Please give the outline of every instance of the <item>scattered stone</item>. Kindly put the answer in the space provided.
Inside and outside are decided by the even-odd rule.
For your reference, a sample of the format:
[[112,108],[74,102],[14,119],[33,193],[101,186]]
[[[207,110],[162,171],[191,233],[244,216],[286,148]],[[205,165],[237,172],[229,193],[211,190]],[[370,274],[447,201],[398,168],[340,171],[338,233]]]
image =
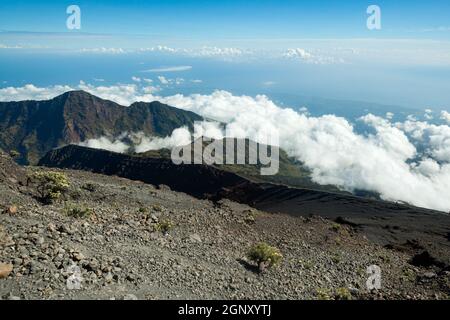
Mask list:
[[47,227],[47,229],[51,232],[56,232],[57,230],[56,226],[52,223],[49,223]]
[[64,225],[61,225],[58,229],[59,232],[68,234],[69,235],[73,235],[76,231],[76,230],[69,227],[63,224]]
[[201,237],[199,236],[201,235],[195,234],[191,234],[189,237],[190,241],[193,242],[201,243],[202,241]]
[[85,259],[85,257],[82,253],[78,252],[74,252],[72,255],[72,257],[73,257],[75,261],[80,261]]
[[427,272],[423,274],[423,278],[427,279],[431,279],[437,277],[437,274],[433,272]]
[[[217,204],[208,200],[199,200],[180,193],[162,190],[151,194],[149,186],[114,177],[98,176],[94,179],[90,173],[68,171],[73,188],[80,188],[86,180],[98,180],[98,189],[93,192],[83,192],[80,202],[96,211],[95,215],[84,219],[73,219],[64,213],[64,201],[44,206],[31,199],[25,201],[26,192],[18,196],[5,189],[0,194],[0,211],[13,200],[24,214],[0,215],[0,260],[11,264],[2,264],[6,280],[0,280],[0,299],[76,299],[80,298],[107,299],[113,296],[123,300],[212,298],[237,299],[317,299],[316,290],[323,289],[323,297],[335,298],[336,290],[346,287],[354,299],[443,299],[447,297],[443,288],[450,273],[439,268],[441,256],[436,253],[438,260],[416,259],[417,267],[410,266],[407,254],[400,254],[364,240],[362,235],[356,234],[338,246],[332,241],[324,243],[324,235],[330,233],[331,221],[311,217],[306,224],[303,219],[273,214],[262,214],[257,217],[257,223],[250,227],[241,221],[255,211],[229,200]],[[246,257],[248,249],[257,242],[266,242],[279,248],[285,258],[282,263],[262,274]],[[366,290],[367,267],[375,263],[382,267],[382,290]],[[153,225],[169,217],[176,227],[168,237],[154,231]],[[72,276],[83,280],[81,290],[68,290],[66,280]],[[341,263],[330,263],[338,252]],[[379,261],[379,256],[389,256],[389,261]],[[138,207],[149,208],[144,212],[135,212]],[[78,270],[70,268],[75,262]]]
[[109,273],[105,274],[104,278],[106,282],[112,282],[113,280],[113,274],[111,272],[107,272]]

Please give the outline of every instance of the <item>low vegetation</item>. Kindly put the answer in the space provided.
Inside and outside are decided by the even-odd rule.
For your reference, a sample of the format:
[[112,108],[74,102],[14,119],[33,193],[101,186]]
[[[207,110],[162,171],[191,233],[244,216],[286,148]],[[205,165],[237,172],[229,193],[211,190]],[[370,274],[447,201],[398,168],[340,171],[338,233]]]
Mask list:
[[260,243],[251,247],[247,255],[249,259],[257,264],[260,272],[264,272],[266,269],[276,265],[281,262],[283,256],[277,248],[270,246],[265,243]]
[[148,213],[148,209],[144,207],[140,207],[138,210],[139,213]]
[[85,218],[91,216],[94,212],[92,208],[84,207],[73,205],[68,205],[70,206],[66,206],[65,210],[67,214],[68,215],[75,218]]
[[70,185],[69,181],[67,177],[64,173],[59,172],[47,171],[43,171],[39,172],[36,172],[29,176],[29,181],[36,184],[36,188],[41,201],[48,204],[60,199],[67,191]]
[[337,289],[336,288],[335,295],[335,299],[338,300],[351,300],[352,298],[351,292],[350,292],[348,288],[342,287]]
[[352,300],[352,296],[351,293],[349,289],[344,287],[339,287],[341,288],[337,288],[334,292],[334,294],[332,290],[322,288],[316,289],[316,296],[317,300]]
[[330,292],[331,291],[327,289],[319,288],[320,289],[316,289],[316,296],[317,300],[332,300],[332,296]]
[[82,188],[87,191],[92,192],[98,191],[97,190],[97,186],[95,184],[91,183],[87,183],[83,185]]
[[255,223],[257,218],[258,214],[255,210],[248,210],[243,213],[247,215],[244,217],[244,221],[245,223],[250,225]]
[[10,157],[14,159],[20,157],[20,153],[19,152],[15,150],[11,150],[9,153]]
[[160,232],[161,232],[166,235],[170,232],[169,231],[173,229],[174,225],[172,221],[168,219],[164,220],[162,220],[155,224],[155,231]]

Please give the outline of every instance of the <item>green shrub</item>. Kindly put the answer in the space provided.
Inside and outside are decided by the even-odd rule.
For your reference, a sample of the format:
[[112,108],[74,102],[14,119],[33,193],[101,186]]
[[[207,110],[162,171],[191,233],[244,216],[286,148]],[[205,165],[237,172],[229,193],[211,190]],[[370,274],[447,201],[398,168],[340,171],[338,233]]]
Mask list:
[[335,264],[339,264],[342,260],[342,258],[340,254],[339,253],[335,253],[331,255],[331,261]]
[[339,232],[342,228],[342,226],[341,225],[337,223],[333,223],[331,227],[330,228],[331,230],[335,232]]
[[258,266],[260,272],[264,271],[268,268],[280,263],[283,257],[279,250],[274,247],[272,247],[265,243],[260,243],[253,246],[249,251],[247,255],[249,259],[255,262]]
[[299,264],[302,265],[300,266],[306,270],[310,270],[313,269],[314,266],[312,262],[308,261],[303,261],[299,260]]
[[331,230],[336,233],[340,235],[341,236],[345,237],[349,237],[350,235],[350,234],[347,228],[346,228],[342,225],[338,223],[333,223],[329,230]]
[[85,218],[90,216],[94,213],[93,209],[85,207],[73,206],[68,206],[67,205],[66,210],[67,215],[68,215],[75,218]]
[[337,289],[336,288],[335,295],[335,299],[338,300],[351,300],[352,298],[351,292],[350,292],[348,288],[342,287]]
[[165,219],[167,220],[162,220],[155,225],[155,230],[164,234],[168,234],[169,231],[173,229],[173,223],[171,220]]
[[51,203],[61,198],[61,197],[68,189],[70,185],[69,181],[67,177],[64,173],[59,172],[45,171],[40,171],[42,172],[37,172],[31,175],[31,180],[37,184],[37,191],[41,200],[46,203]]
[[256,211],[252,210],[246,210],[248,211],[244,211],[244,212],[246,215],[244,219],[244,221],[246,224],[250,224],[250,225],[255,223],[257,218],[258,214]]
[[91,192],[95,192],[97,190],[97,186],[95,184],[91,183],[87,183],[82,186],[83,189],[88,191]]
[[11,150],[9,153],[10,157],[14,159],[19,157],[20,155],[20,153],[19,152],[15,150]]
[[159,204],[155,204],[152,206],[152,210],[158,212],[164,211],[163,210],[163,209],[161,205]]
[[141,207],[138,209],[139,214],[140,213],[147,213],[148,212],[147,208]]
[[333,294],[332,290],[322,288],[316,289],[316,298],[319,300],[352,300],[352,296],[350,290],[347,288],[343,287],[335,289],[334,294]]
[[318,300],[332,300],[332,297],[329,290],[328,289],[324,289],[320,288],[318,289],[316,289],[316,296]]
[[405,267],[402,271],[403,275],[402,276],[403,279],[410,282],[415,282],[415,281],[417,277],[415,271],[407,267]]

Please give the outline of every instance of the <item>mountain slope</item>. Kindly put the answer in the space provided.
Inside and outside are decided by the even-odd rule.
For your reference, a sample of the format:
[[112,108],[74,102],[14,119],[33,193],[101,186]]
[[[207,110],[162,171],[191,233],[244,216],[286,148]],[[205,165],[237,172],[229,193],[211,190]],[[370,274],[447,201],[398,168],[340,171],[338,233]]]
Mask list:
[[0,149],[0,185],[5,186],[16,188],[18,183],[24,183],[26,179],[26,174],[24,169],[16,164],[11,158],[10,156],[6,154]]
[[[258,150],[262,146],[270,150],[275,147],[268,147],[262,144],[256,143],[249,143],[250,139],[238,139],[226,138],[221,141],[224,147],[223,151],[224,159],[226,158],[226,145],[231,139],[234,146],[234,153],[237,154],[236,146],[240,143],[245,143],[245,164],[214,164],[213,166],[218,169],[230,172],[249,179],[256,182],[267,182],[286,185],[303,188],[350,194],[351,193],[340,191],[337,187],[330,185],[320,185],[312,181],[309,170],[300,163],[294,158],[289,156],[283,149],[278,148],[279,158],[279,169],[277,174],[263,176],[260,171],[263,166],[260,162],[257,164],[249,164],[249,159],[250,149],[257,147],[257,150],[252,150],[253,154],[258,154]],[[146,158],[155,158],[170,159],[171,155],[171,150],[167,149],[161,149],[159,150],[153,150],[142,153],[136,153],[131,155]],[[191,155],[192,159],[197,157],[193,143],[190,148],[193,151]],[[212,141],[202,143],[204,148],[208,146]],[[365,195],[369,195],[367,192]],[[202,157],[201,153],[199,156]]]
[[202,199],[206,198],[217,201],[227,199],[248,205],[267,212],[288,214],[294,216],[304,216],[317,215],[351,225],[365,233],[372,240],[381,244],[412,251],[415,254],[424,250],[440,258],[439,265],[450,266],[450,244],[447,231],[450,230],[450,215],[417,207],[329,192],[295,188],[269,183],[260,183],[250,180],[231,172],[204,165],[174,165],[170,159],[150,158],[132,156],[77,146],[68,146],[50,152],[40,161],[39,165],[53,167],[83,170],[110,175],[115,175],[156,185],[163,184],[173,189]]
[[[306,218],[260,212],[243,205],[226,200],[216,203],[196,199],[185,194],[126,179],[80,171],[51,169],[65,175],[70,183],[64,199],[47,205],[42,204],[30,195],[6,188],[0,195],[0,206],[15,204],[17,213],[0,213],[0,242],[1,262],[12,267],[0,280],[0,299],[94,300],[145,299],[151,300],[182,299],[272,300],[277,299],[323,299],[324,291],[330,298],[375,299],[444,299],[448,297],[449,275],[430,266],[412,266],[409,262],[409,255],[373,244],[349,226],[336,227],[335,223],[319,218]],[[262,274],[258,273],[257,264],[247,257],[249,249],[262,241],[278,248],[283,256],[282,262]],[[369,290],[366,286],[367,279],[366,268],[374,263],[382,269],[382,291]],[[159,226],[168,220],[173,226],[168,233],[161,232]],[[81,290],[71,290],[75,284],[73,280],[81,280]],[[29,167],[30,172],[45,172],[49,169]],[[84,215],[73,215],[73,209],[84,210]]]
[[184,126],[192,127],[194,122],[203,119],[194,113],[178,109],[156,102],[149,103],[137,102],[127,108],[111,101],[101,99],[83,91],[71,91],[47,101],[0,102],[0,147],[7,151],[16,150],[22,153],[17,162],[26,164],[35,163],[47,152],[53,148],[65,145],[103,136],[117,136],[125,132],[142,132],[147,135],[166,136],[171,134],[174,129]]

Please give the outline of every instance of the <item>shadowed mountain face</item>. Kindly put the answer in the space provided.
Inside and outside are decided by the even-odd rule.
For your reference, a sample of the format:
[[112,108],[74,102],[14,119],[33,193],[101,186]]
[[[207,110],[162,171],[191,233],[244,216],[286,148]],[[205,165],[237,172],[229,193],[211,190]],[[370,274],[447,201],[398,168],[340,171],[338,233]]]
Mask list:
[[[320,185],[312,181],[310,171],[298,161],[295,158],[291,157],[282,149],[254,142],[248,139],[227,138],[220,140],[212,140],[208,139],[202,143],[204,149],[212,143],[212,141],[219,142],[223,145],[223,158],[221,164],[215,163],[212,166],[218,169],[234,173],[240,176],[255,182],[264,182],[287,185],[289,186],[310,189],[341,193],[349,195],[350,193],[339,190],[338,187],[330,185]],[[271,150],[276,148],[278,155],[278,172],[273,175],[261,175],[261,168],[269,166],[261,163],[260,158],[257,159],[256,163],[251,164],[249,159],[250,153],[254,155],[259,153],[261,147],[264,149],[263,154],[269,155],[271,152],[265,150]],[[171,159],[171,150],[167,149],[162,149],[158,150],[153,150],[141,153],[135,153],[130,155],[147,158],[154,158]],[[237,164],[237,145],[245,146],[245,164]],[[191,150],[191,159],[197,158],[202,160],[210,155],[203,155],[203,148],[198,155],[195,150],[194,142],[187,148]],[[227,164],[227,146],[229,142],[234,147],[232,164]],[[372,197],[376,197],[376,195],[366,192],[363,196]]]
[[450,243],[448,239],[448,230],[450,230],[450,215],[438,212],[411,206],[335,193],[295,188],[269,183],[262,183],[250,180],[232,172],[205,165],[174,165],[170,159],[146,157],[131,156],[77,146],[68,146],[49,152],[38,164],[43,166],[84,170],[110,175],[114,175],[157,185],[164,184],[176,191],[184,192],[199,198],[218,200],[225,198],[250,205],[261,210],[274,213],[285,213],[296,216],[318,215],[350,225],[366,233],[370,239],[381,244],[414,252],[426,250],[440,257],[441,265],[450,266]]
[[0,147],[7,151],[14,150],[19,151],[21,155],[17,162],[26,164],[35,163],[47,152],[54,148],[73,143],[78,143],[88,139],[97,138],[104,136],[117,136],[125,132],[142,132],[147,135],[164,136],[170,135],[174,129],[184,126],[192,128],[194,122],[203,119],[194,113],[181,110],[156,102],[149,103],[137,102],[128,107],[122,106],[113,102],[101,99],[82,91],[71,91],[47,101],[0,102]]
[[137,180],[156,185],[164,184],[174,190],[184,192],[199,198],[211,197],[224,188],[237,185],[247,180],[233,173],[217,169],[213,167],[205,165],[176,165],[169,159],[131,156],[102,150],[94,149],[74,145],[70,145],[65,147],[51,151],[45,157],[40,160],[39,165],[43,166],[65,168],[90,171],[107,175],[115,175],[133,180]]

